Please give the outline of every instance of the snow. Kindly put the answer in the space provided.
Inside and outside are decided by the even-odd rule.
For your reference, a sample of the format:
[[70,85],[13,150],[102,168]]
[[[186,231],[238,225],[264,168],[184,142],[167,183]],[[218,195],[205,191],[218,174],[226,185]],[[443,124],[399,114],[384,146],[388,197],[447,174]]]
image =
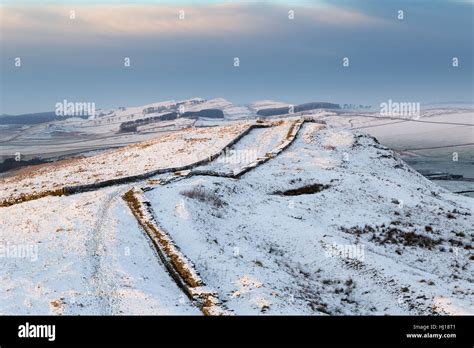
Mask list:
[[[282,154],[243,176],[240,180],[212,177],[195,177],[156,187],[146,193],[160,222],[187,256],[195,262],[200,274],[219,294],[229,308],[239,314],[433,314],[433,304],[438,303],[436,313],[449,314],[449,308],[439,307],[438,297],[455,299],[468,313],[474,313],[472,298],[472,266],[469,260],[470,250],[453,246],[448,240],[453,238],[469,246],[473,223],[472,215],[473,200],[446,192],[431,183],[405,165],[389,151],[366,136],[329,129],[315,131],[314,125],[307,124],[303,135]],[[435,239],[443,238],[444,242],[430,249],[418,246],[375,242],[370,233],[358,236],[343,230],[356,226],[397,226],[399,219],[402,230]],[[328,189],[315,194],[285,197],[271,194],[276,191],[303,186],[314,182],[330,185]],[[363,261],[337,256],[328,256],[327,249],[334,244],[338,245],[363,246],[364,256]],[[219,198],[224,204],[220,207],[183,196],[182,192],[197,187]],[[455,219],[446,217],[456,209]],[[425,232],[428,224],[434,232]],[[187,211],[185,216],[176,209]],[[462,232],[465,237],[455,237]]]
[[240,123],[234,125],[212,128],[193,129],[180,131],[155,139],[97,155],[89,158],[67,161],[63,163],[59,162],[52,166],[44,167],[28,173],[9,178],[0,179],[2,190],[0,194],[0,201],[19,199],[23,195],[29,195],[49,190],[55,190],[63,187],[96,183],[108,180],[123,178],[136,175],[140,175],[160,169],[185,166],[203,160],[216,153],[226,146],[230,141],[249,127],[251,123]]
[[262,101],[257,101],[252,103],[249,107],[256,112],[261,109],[276,108],[287,107],[291,104],[287,103],[279,102],[271,100],[260,100]]
[[[149,216],[164,230],[182,257],[206,285],[202,292],[212,290],[230,311],[236,314],[306,314],[311,315],[370,314],[474,314],[473,293],[472,239],[474,235],[473,199],[451,193],[429,181],[405,164],[394,152],[379,144],[374,138],[350,129],[349,117],[319,112],[314,117],[328,121],[328,125],[304,122],[292,144],[280,152],[289,142],[288,135],[298,117],[283,119],[252,130],[229,149],[235,152],[221,155],[211,163],[177,173],[160,174],[147,179],[67,196],[49,196],[0,208],[0,244],[3,249],[21,245],[37,248],[37,259],[0,255],[0,314],[202,314],[194,303],[188,299],[167,272],[153,245],[121,196],[133,186],[144,188],[143,200],[149,203]],[[1,200],[65,186],[92,183],[150,172],[157,169],[184,166],[217,154],[253,124],[247,120],[216,127],[183,130],[152,140],[88,158],[44,167],[22,177],[0,178]],[[237,173],[255,163],[256,167],[238,178],[218,176],[229,172]],[[321,191],[301,194],[295,192],[315,187]],[[195,174],[207,170],[217,171],[216,176]],[[205,193],[200,196],[182,194],[194,190]],[[225,100],[211,100],[210,105],[223,105]],[[265,162],[259,160],[273,152]],[[336,250],[349,250],[343,255]]]
[[[430,123],[410,121],[387,125],[380,125],[376,127],[362,128],[361,130],[369,133],[374,136],[386,145],[394,149],[404,149],[430,147],[437,147],[454,144],[471,143],[474,137],[474,112],[467,113],[462,112],[454,114],[445,114],[432,116],[424,115],[420,121],[438,122],[436,123]],[[461,125],[451,124],[443,124],[446,122],[454,123],[458,123]],[[464,124],[470,124],[473,126],[467,126]],[[456,150],[451,148],[451,152]]]
[[140,230],[136,221],[120,197],[123,188],[114,188],[68,197],[49,197],[21,204],[21,210],[14,206],[0,209],[2,228],[0,239],[1,245],[28,245],[37,246],[37,259],[10,257],[0,257],[1,272],[0,277],[0,314],[82,314],[199,314],[199,312],[181,292],[165,271],[159,259],[154,253],[147,236]]
[[232,148],[228,148],[214,161],[205,166],[203,166],[199,169],[206,170],[217,171],[222,173],[238,171],[240,168],[248,166],[252,163],[265,156],[273,150],[278,145],[284,141],[289,130],[294,121],[293,120],[282,121],[280,124],[267,128],[255,128]]

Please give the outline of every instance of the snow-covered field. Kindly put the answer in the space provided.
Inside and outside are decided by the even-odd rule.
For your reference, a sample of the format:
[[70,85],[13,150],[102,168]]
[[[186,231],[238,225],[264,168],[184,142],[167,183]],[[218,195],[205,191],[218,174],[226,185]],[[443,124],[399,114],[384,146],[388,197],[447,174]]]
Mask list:
[[140,175],[160,169],[172,167],[182,167],[207,158],[221,151],[234,138],[248,129],[250,123],[243,122],[238,124],[225,126],[218,128],[205,128],[179,131],[160,138],[125,147],[88,158],[62,162],[58,162],[52,165],[11,177],[0,179],[1,190],[0,195],[0,202],[14,201],[28,195],[34,195],[44,191],[52,191],[68,186],[91,184],[108,180],[113,180],[136,175]]
[[253,162],[265,156],[280,144],[284,140],[294,121],[289,119],[283,122],[278,126],[267,128],[258,128],[254,129],[233,147],[224,152],[216,160],[211,162],[207,165],[200,167],[201,170],[208,170],[223,173],[236,172],[242,167],[249,165]]
[[50,197],[0,209],[0,219],[2,223],[0,238],[3,254],[0,258],[0,314],[160,314],[199,314],[199,312],[182,293],[166,272],[153,250],[148,239],[119,195],[125,191],[120,186],[95,192],[66,197]]
[[[472,143],[474,139],[474,111],[453,113],[447,112],[433,115],[427,111],[419,120],[410,120],[394,123],[386,121],[382,124],[373,123],[366,125],[358,125],[353,127],[373,135],[387,146],[393,149],[414,149],[434,147],[441,147],[456,144]],[[450,148],[451,153],[457,150]]]
[[[223,155],[204,165],[178,176],[170,174],[67,196],[49,196],[0,208],[0,314],[202,314],[171,277],[151,242],[122,197],[132,187],[142,187],[157,224],[166,232],[227,309],[235,314],[307,314],[311,315],[370,314],[474,314],[473,225],[473,199],[451,193],[427,180],[404,163],[394,153],[369,136],[347,129],[305,122],[290,147],[238,178],[220,177],[220,172],[238,171],[279,146],[288,136],[292,123],[288,120],[263,128],[253,129]],[[2,200],[25,193],[140,174],[154,170],[191,164],[215,154],[250,126],[250,122],[242,121],[225,126],[185,130],[154,140],[58,166],[46,166],[32,174],[0,180]],[[198,175],[210,169],[216,175]]]

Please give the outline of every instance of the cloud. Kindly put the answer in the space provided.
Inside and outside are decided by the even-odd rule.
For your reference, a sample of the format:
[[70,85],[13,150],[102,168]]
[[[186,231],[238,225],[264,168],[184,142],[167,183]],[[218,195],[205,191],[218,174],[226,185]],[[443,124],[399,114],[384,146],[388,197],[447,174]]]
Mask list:
[[[5,5],[0,8],[1,26],[3,40],[20,43],[59,42],[66,40],[72,43],[85,42],[102,42],[106,39],[118,39],[130,37],[139,37],[170,38],[190,36],[222,37],[229,34],[251,35],[277,30],[279,21],[288,21],[288,6],[279,5],[231,3],[174,6],[169,4],[163,5],[61,5],[25,6]],[[323,25],[327,27],[338,27],[371,26],[383,24],[381,19],[374,18],[360,12],[331,5],[317,4],[319,5],[296,5],[291,7],[295,12],[295,22],[305,25]],[[71,10],[75,11],[75,19],[69,19]],[[179,20],[180,10],[184,11],[184,19]]]
[[341,27],[345,28],[350,27],[365,27],[383,25],[389,24],[384,19],[370,16],[358,11],[337,6],[327,5],[322,5],[317,7],[304,7],[304,11],[301,15],[305,18],[331,27]]

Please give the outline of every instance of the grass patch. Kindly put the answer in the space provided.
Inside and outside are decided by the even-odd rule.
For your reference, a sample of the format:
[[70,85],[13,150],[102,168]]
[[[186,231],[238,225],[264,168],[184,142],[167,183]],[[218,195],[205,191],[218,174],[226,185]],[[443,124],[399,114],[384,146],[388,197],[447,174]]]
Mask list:
[[[442,243],[444,239],[434,239],[429,236],[412,231],[407,232],[400,229],[399,226],[404,225],[399,221],[392,221],[391,225],[387,226],[383,225],[375,226],[366,225],[362,227],[357,226],[349,228],[341,227],[343,232],[359,236],[366,234],[372,234],[370,241],[372,241],[382,245],[387,244],[391,244],[409,246],[416,246],[430,250],[434,247]],[[432,230],[432,228],[425,229],[425,231]]]
[[18,197],[14,198],[7,199],[1,202],[0,203],[0,207],[6,207],[17,204],[25,202],[42,198],[48,196],[59,196],[66,195],[67,193],[65,189],[66,188],[60,188],[55,190],[51,190],[35,193],[30,193],[32,194],[24,193],[19,195]]
[[191,189],[180,192],[180,194],[188,198],[197,200],[201,202],[209,204],[217,208],[222,208],[228,204],[222,200],[215,192],[210,192],[206,190],[202,187],[198,186]]
[[389,228],[382,232],[382,234],[378,236],[374,234],[371,239],[382,244],[401,244],[405,246],[416,246],[427,249],[431,250],[434,246],[438,245],[442,242],[441,238],[436,240],[426,236],[413,232],[404,232],[396,228]]
[[287,196],[293,196],[317,193],[329,188],[331,186],[329,185],[320,184],[316,183],[316,184],[307,185],[299,188],[287,190],[285,191],[276,191],[272,194],[278,195]]

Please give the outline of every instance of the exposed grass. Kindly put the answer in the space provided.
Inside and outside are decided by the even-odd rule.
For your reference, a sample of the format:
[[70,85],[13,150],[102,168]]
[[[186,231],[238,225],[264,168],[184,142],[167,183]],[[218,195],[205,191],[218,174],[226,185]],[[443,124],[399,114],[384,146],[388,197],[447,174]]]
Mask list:
[[141,210],[141,204],[135,196],[133,192],[133,189],[131,189],[125,193],[122,197],[127,203],[134,214],[134,215],[138,215],[138,217],[143,218],[143,213]]
[[278,195],[289,196],[294,196],[308,194],[312,194],[320,192],[330,187],[330,185],[326,185],[317,183],[315,184],[307,185],[296,189],[292,189],[284,191],[276,191],[272,194]]
[[286,138],[287,140],[291,140],[293,136],[293,132],[296,126],[297,122],[293,122],[290,127],[287,133]]
[[[418,233],[414,231],[407,232],[402,230],[398,227],[404,225],[399,221],[392,221],[391,225],[387,226],[383,225],[375,226],[366,225],[362,227],[356,226],[350,228],[342,227],[341,230],[346,233],[353,234],[359,236],[365,234],[372,234],[370,240],[380,244],[393,244],[397,245],[400,244],[406,246],[416,246],[430,250],[434,247],[442,243],[443,239],[434,239],[429,236]],[[427,230],[425,226],[425,232],[432,231],[431,225]]]
[[209,204],[217,208],[222,208],[228,204],[222,200],[215,192],[210,192],[206,190],[202,186],[198,186],[191,189],[180,192],[183,196],[193,199],[195,199],[201,202]]
[[372,239],[373,240],[382,244],[401,244],[407,246],[417,246],[422,248],[431,249],[442,242],[441,238],[436,240],[430,237],[426,236],[413,232],[404,232],[396,228],[391,227],[386,229],[382,234],[378,236],[374,235]]
[[12,205],[34,200],[48,196],[61,196],[67,194],[65,188],[60,188],[55,190],[51,190],[35,193],[28,194],[26,193],[22,194],[15,198],[7,199],[1,202],[0,203],[0,207],[7,207]]

